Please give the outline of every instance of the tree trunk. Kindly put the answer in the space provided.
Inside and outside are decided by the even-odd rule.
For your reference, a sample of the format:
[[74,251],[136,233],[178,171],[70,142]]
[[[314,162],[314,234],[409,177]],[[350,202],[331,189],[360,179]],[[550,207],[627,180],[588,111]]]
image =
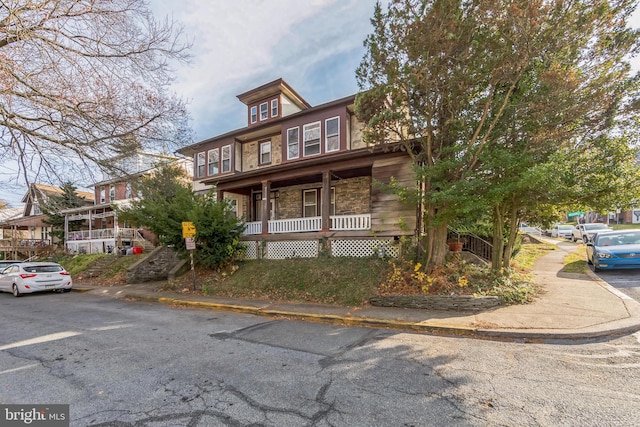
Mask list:
[[499,273],[501,270],[504,251],[504,216],[499,204],[493,206],[493,230],[492,243],[493,247],[492,254],[492,264],[491,268],[493,272]]
[[518,209],[515,201],[512,201],[509,225],[510,223],[509,236],[503,257],[503,269],[510,269],[510,264],[511,258],[517,237],[518,230],[519,226],[518,221]]

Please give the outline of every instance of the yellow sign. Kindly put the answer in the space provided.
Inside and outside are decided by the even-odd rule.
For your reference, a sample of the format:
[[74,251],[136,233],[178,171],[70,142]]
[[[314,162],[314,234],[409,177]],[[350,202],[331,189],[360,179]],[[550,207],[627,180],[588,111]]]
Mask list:
[[194,222],[182,222],[182,234],[183,238],[191,238],[195,237],[196,233],[196,229],[194,224],[192,223]]

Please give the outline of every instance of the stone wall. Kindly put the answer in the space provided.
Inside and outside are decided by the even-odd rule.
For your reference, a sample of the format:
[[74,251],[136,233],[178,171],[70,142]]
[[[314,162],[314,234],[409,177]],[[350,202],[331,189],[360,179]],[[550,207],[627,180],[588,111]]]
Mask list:
[[[336,209],[336,215],[343,215],[362,214],[369,213],[371,209],[370,202],[371,177],[367,176],[338,180],[331,180],[331,186],[335,187]],[[315,189],[321,193],[320,183],[311,183],[309,184],[298,185],[279,189],[278,210],[279,219],[285,219],[298,218],[302,217],[302,190]]]
[[140,283],[154,281],[160,281],[167,280],[170,272],[174,269],[175,266],[181,262],[178,258],[177,253],[171,248],[161,246],[152,251],[149,255],[133,265],[127,270],[126,279],[126,283]]
[[462,295],[456,296],[442,295],[444,296],[426,296],[401,295],[397,296],[378,296],[370,298],[370,304],[376,306],[403,308],[422,309],[446,311],[476,312],[486,310],[500,306],[505,304],[503,297],[493,296],[479,297]]

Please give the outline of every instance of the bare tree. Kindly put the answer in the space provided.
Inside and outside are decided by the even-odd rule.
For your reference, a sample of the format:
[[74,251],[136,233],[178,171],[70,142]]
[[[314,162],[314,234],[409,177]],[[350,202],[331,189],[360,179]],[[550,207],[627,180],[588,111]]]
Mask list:
[[99,172],[114,169],[109,159],[117,155],[126,155],[137,150],[166,149],[190,142],[191,132],[188,126],[188,116],[183,101],[167,90],[173,78],[171,61],[187,61],[189,44],[184,38],[183,29],[167,19],[160,21],[154,19],[145,0],[0,0],[0,163],[18,162],[17,168],[10,178],[17,181],[20,176],[28,183],[37,178],[54,183],[69,180],[86,184]]

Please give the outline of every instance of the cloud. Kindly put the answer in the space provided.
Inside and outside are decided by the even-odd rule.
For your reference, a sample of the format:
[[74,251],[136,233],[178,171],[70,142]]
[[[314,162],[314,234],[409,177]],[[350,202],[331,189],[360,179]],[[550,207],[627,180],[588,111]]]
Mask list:
[[[245,125],[245,108],[234,96],[272,80],[282,77],[312,104],[326,102],[335,98],[334,91],[341,92],[337,96],[345,96],[355,92],[355,66],[364,52],[362,44],[370,26],[369,19],[373,12],[375,2],[363,1],[314,0],[302,2],[298,0],[267,1],[263,0],[237,0],[233,2],[208,2],[196,0],[187,0],[179,3],[168,0],[153,0],[150,5],[159,15],[169,15],[182,24],[193,42],[193,64],[178,70],[174,91],[188,101],[197,140],[204,139]],[[346,82],[336,82],[336,78],[346,78]]]

